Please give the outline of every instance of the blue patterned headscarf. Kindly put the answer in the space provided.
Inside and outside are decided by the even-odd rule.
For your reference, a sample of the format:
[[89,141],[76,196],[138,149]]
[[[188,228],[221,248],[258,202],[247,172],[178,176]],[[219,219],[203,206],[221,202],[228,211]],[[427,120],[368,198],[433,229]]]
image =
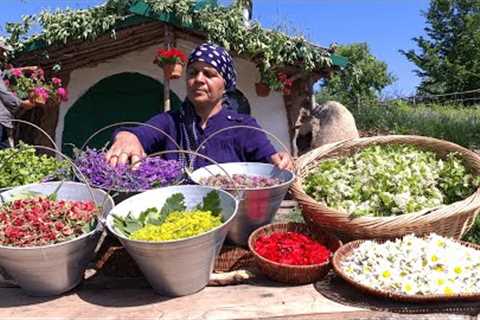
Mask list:
[[233,60],[228,52],[224,48],[212,43],[203,43],[193,50],[189,57],[188,61],[188,65],[198,61],[203,62],[209,64],[215,68],[225,81],[225,89],[227,92],[235,90],[236,84],[236,74],[233,62]]

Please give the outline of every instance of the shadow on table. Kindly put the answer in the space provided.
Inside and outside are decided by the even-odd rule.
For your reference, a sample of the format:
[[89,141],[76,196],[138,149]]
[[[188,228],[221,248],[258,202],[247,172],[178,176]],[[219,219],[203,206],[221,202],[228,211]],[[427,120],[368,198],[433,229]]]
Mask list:
[[348,306],[380,311],[385,311],[399,313],[449,313],[475,315],[480,312],[480,302],[460,302],[426,303],[414,303],[402,302],[369,295],[351,286],[332,271],[322,280],[317,282],[314,286],[316,290],[326,298],[332,301]]
[[173,298],[161,296],[155,292],[143,277],[121,278],[108,276],[100,272],[85,280],[77,289],[76,293],[79,298],[89,303],[110,307],[126,307],[146,305],[169,300]]
[[[0,295],[0,308],[5,308],[22,306],[26,306],[40,304],[60,298],[62,295],[58,296],[48,297],[38,297],[28,296],[21,288],[12,286],[10,287],[2,287]],[[70,292],[64,294],[70,294]]]

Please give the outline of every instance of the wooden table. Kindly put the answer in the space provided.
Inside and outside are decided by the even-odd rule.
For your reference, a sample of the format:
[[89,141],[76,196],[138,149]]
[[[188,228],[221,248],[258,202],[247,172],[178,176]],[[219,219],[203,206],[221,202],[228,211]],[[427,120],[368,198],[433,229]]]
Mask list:
[[418,315],[377,312],[340,305],[325,298],[312,285],[285,287],[269,282],[262,282],[254,284],[222,287],[208,287],[193,295],[175,298],[166,298],[155,294],[142,279],[124,279],[115,283],[101,277],[93,277],[71,292],[56,298],[42,298],[28,297],[19,288],[0,288],[0,319],[153,319],[185,320],[192,319],[272,319],[393,319],[477,319],[477,316],[448,314],[428,314]]
[[[0,287],[0,319],[166,319],[172,320],[209,319],[291,319],[299,320],[328,319],[461,319],[477,319],[477,315],[451,314],[425,314],[419,315],[378,312],[343,305],[327,299],[313,285],[295,286],[286,286],[272,282],[260,277],[250,284],[219,287],[208,287],[193,295],[175,298],[168,298],[156,295],[143,278],[112,278],[100,272],[101,273],[87,272],[87,278],[81,285],[70,292],[59,297],[51,298],[28,297],[17,287]],[[282,220],[296,203],[286,200],[279,211],[277,219]]]

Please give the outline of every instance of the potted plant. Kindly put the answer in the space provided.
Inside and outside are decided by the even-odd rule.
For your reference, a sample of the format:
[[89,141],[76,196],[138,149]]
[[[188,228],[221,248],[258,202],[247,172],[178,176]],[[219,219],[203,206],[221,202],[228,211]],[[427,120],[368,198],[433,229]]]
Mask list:
[[265,97],[269,96],[271,88],[270,90],[270,88],[267,84],[261,81],[256,83],[255,84],[255,88],[257,96],[261,97]]
[[45,105],[49,99],[59,102],[68,100],[68,94],[66,89],[62,85],[62,79],[54,77],[49,81],[46,80],[43,69],[35,67],[36,68],[15,68],[9,65],[4,72],[4,81],[8,89],[14,93],[19,98],[23,100],[30,99],[38,105]]
[[169,49],[158,49],[153,63],[163,68],[164,74],[166,78],[171,79],[179,79],[181,76],[183,71],[183,67],[187,61],[186,55],[181,51],[175,48],[171,48]]

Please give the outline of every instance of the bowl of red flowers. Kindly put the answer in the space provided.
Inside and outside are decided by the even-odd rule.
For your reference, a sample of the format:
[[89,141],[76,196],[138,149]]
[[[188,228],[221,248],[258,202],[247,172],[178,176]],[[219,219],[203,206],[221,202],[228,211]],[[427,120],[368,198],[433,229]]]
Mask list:
[[331,258],[336,250],[341,247],[342,242],[332,234],[323,231],[318,228],[313,229],[305,224],[297,223],[278,223],[264,226],[258,229],[251,234],[248,241],[249,247],[255,258],[258,267],[262,273],[272,280],[288,284],[297,285],[312,283],[321,279],[327,274],[331,267]]

